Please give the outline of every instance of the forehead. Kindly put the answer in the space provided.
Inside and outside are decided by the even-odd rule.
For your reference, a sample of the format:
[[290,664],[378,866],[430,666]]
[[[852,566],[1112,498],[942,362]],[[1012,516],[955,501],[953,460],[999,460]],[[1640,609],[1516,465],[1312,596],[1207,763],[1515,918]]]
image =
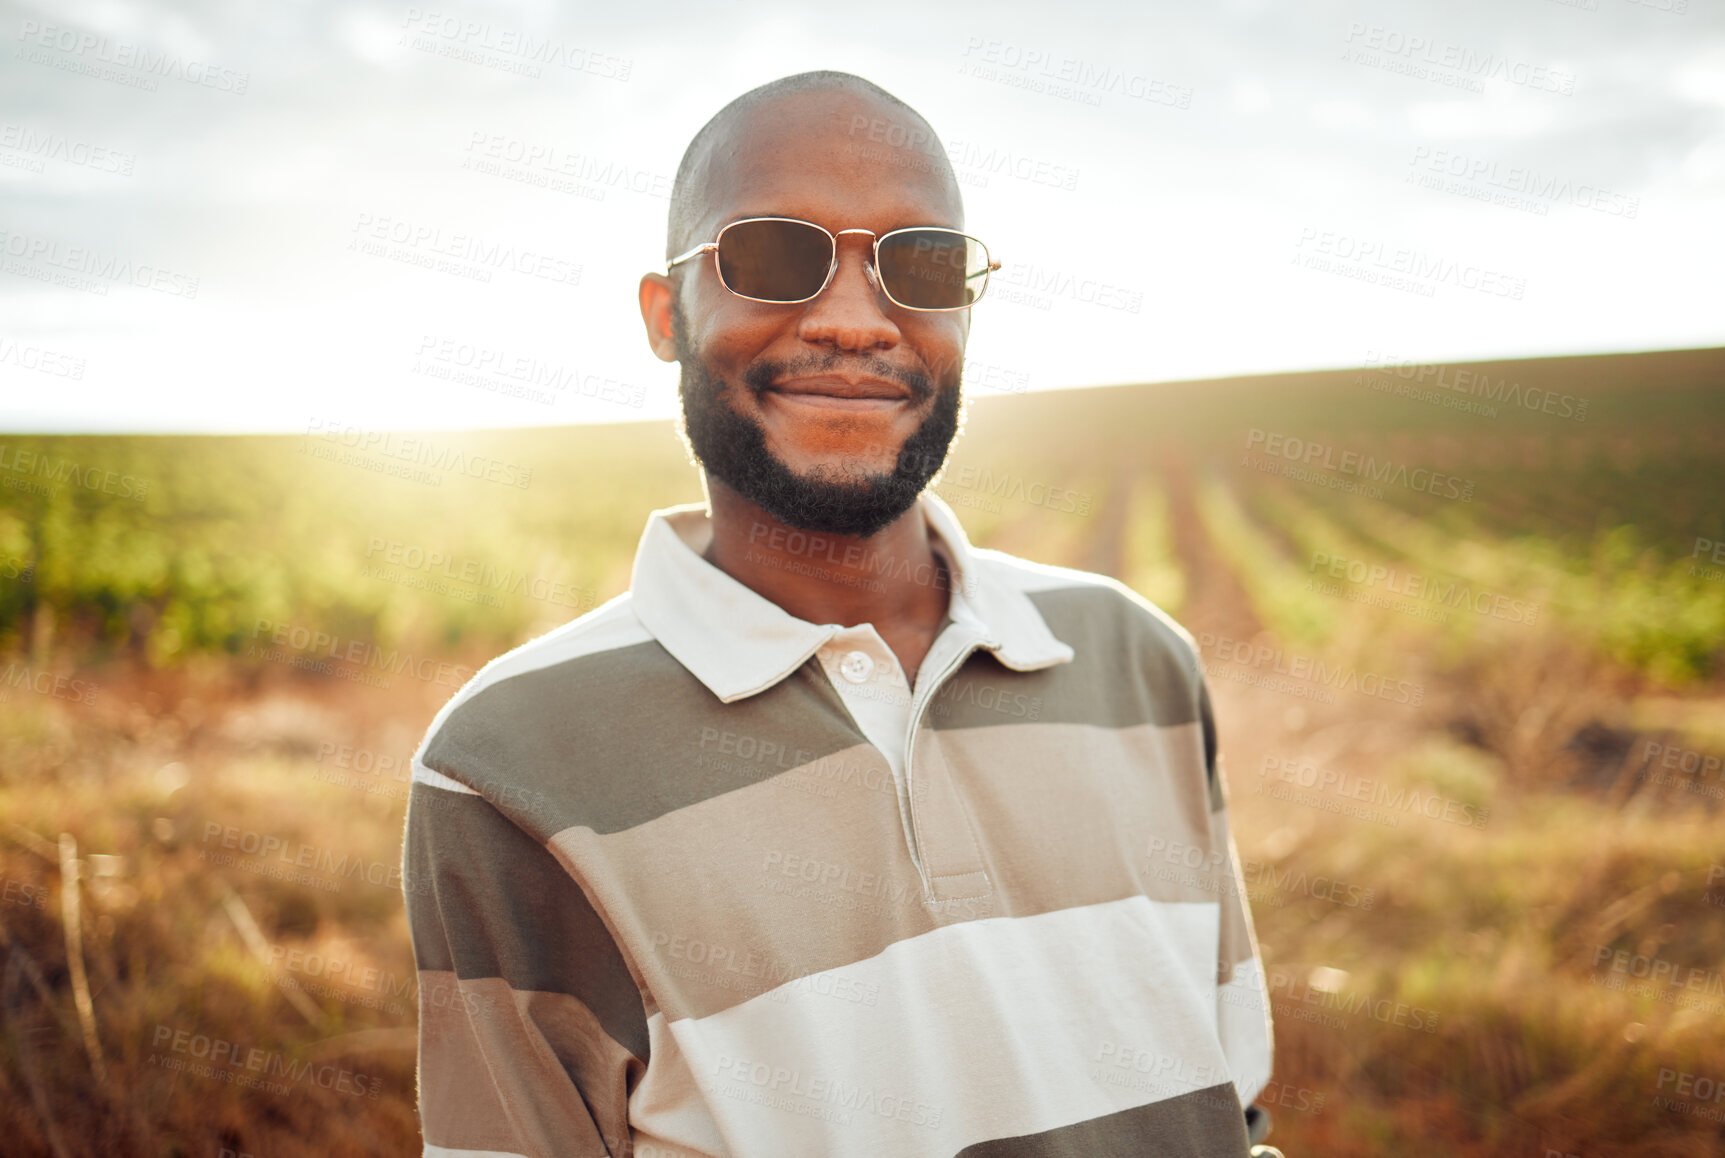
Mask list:
[[706,239],[726,222],[749,216],[790,216],[812,221],[834,230],[857,227],[881,232],[909,225],[963,226],[962,200],[945,156],[922,121],[902,108],[868,95],[843,91],[821,91],[778,97],[748,109],[716,137],[708,154],[700,217]]

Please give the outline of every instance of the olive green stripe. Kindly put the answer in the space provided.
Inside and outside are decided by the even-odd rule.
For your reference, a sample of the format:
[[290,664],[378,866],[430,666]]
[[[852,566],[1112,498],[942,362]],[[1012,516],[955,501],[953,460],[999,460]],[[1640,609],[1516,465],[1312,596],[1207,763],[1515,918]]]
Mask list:
[[1222,1084],[1039,1133],[979,1142],[960,1150],[954,1158],[1097,1158],[1101,1156],[1154,1156],[1158,1158],[1246,1158],[1249,1146],[1244,1112],[1232,1083]]
[[580,887],[553,854],[481,798],[414,783],[406,823],[403,883],[417,968],[421,970],[453,972],[461,980],[500,977],[513,989],[570,995],[591,1010],[607,1034],[644,1061],[649,1054],[646,1015],[639,990],[612,935]]
[[656,642],[608,650],[511,677],[485,688],[452,712],[429,742],[422,758],[426,765],[469,786],[542,842],[563,829],[582,825],[600,833],[622,831],[699,802],[776,776],[797,766],[852,747],[864,739],[823,673],[812,662],[758,695],[725,705]]

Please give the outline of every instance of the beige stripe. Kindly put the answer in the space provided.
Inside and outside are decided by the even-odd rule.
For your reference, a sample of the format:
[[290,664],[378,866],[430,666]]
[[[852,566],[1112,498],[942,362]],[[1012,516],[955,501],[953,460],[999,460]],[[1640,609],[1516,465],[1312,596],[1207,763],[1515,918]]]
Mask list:
[[1139,892],[1158,900],[1216,900],[1217,892],[1207,886],[1219,867],[1211,858],[1210,817],[1198,723],[1167,726],[1146,725],[1116,729],[1077,724],[1010,724],[942,733],[949,771],[983,844],[995,886],[1016,901],[1012,911],[1040,913],[1071,905],[1090,904]]
[[943,902],[988,897],[993,890],[986,863],[947,755],[948,745],[953,742],[940,732],[926,727],[919,729],[910,767],[913,813],[919,846],[935,899]]
[[[904,839],[890,773],[873,747],[857,746],[808,767],[680,809],[629,830],[599,836],[581,827],[558,833],[551,841],[590,885],[660,1009],[670,1018],[703,1017],[798,978],[873,956],[894,942],[963,920],[1037,914],[1142,895],[1158,900],[1218,903],[1232,886],[1225,853],[1214,859],[1205,782],[1196,760],[1198,725],[1112,729],[1060,724],[1021,724],[944,733],[940,739],[956,814],[945,819],[973,837],[993,892],[925,907]],[[945,848],[930,848],[931,863],[965,866]],[[852,769],[849,780],[822,774],[822,766]],[[1212,962],[1215,944],[1187,947]]]
[[[566,995],[515,991],[499,977],[458,981],[452,972],[420,971],[419,1090],[425,1141],[453,1149],[494,1150],[542,1158],[572,1153],[619,1153],[627,1130],[626,1089],[645,1067],[605,1034],[589,1011]],[[579,1091],[570,1073],[580,1076]]]

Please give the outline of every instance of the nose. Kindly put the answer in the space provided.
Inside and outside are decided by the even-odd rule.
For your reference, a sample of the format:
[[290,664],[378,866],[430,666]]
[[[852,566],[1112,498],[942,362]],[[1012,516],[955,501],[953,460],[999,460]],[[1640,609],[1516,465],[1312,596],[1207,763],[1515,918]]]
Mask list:
[[873,257],[872,236],[841,236],[838,243],[837,268],[825,290],[805,306],[796,331],[802,340],[848,352],[861,352],[892,349],[902,338],[898,327],[882,310],[887,300],[878,288],[876,274],[870,264]]

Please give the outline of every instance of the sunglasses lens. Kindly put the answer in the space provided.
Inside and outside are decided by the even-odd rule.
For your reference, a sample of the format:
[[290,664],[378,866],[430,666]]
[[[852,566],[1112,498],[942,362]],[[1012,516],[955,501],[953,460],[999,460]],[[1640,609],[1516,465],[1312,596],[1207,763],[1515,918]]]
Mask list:
[[776,302],[798,302],[814,296],[824,285],[834,254],[831,236],[811,224],[783,220],[755,220],[736,223],[725,229],[719,239],[718,256],[719,272],[724,283],[732,292],[752,298]]
[[967,235],[943,229],[913,229],[894,233],[882,240],[879,249],[879,272],[884,290],[900,305],[922,309],[949,309],[969,306],[980,297],[987,282],[989,261],[987,250],[980,241]]

